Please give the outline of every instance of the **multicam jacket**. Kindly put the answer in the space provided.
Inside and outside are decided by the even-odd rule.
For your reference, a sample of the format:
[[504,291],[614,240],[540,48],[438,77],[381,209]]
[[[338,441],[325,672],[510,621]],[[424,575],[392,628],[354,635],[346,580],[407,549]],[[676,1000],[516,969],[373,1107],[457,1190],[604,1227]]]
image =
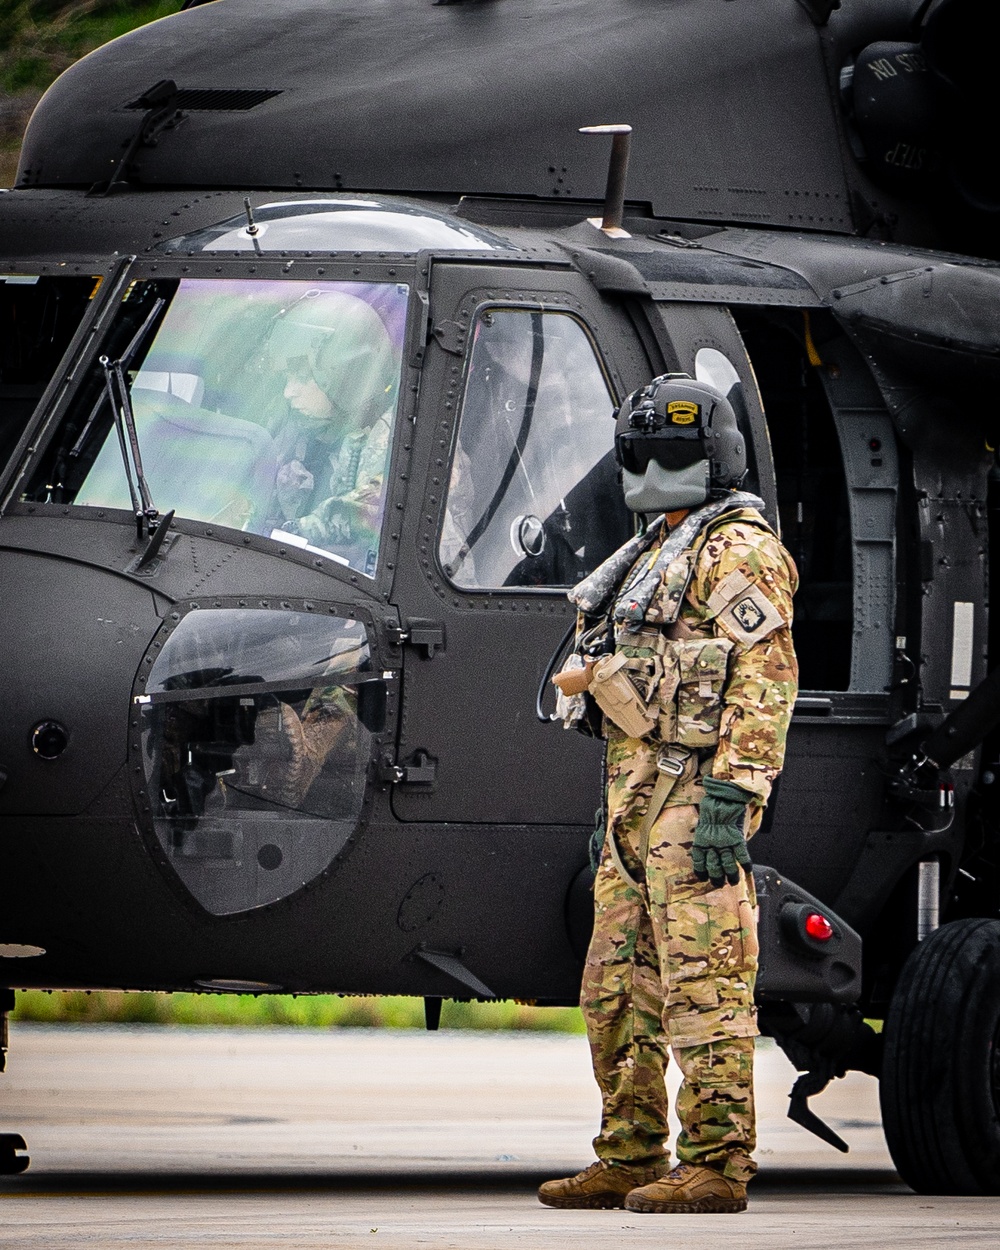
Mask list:
[[[619,624],[615,631],[616,654],[625,654],[628,674],[656,723],[640,738],[632,738],[606,720],[610,755],[631,754],[637,766],[648,755],[651,766],[662,744],[675,744],[699,751],[699,773],[734,782],[755,796],[755,826],[783,762],[787,732],[797,691],[797,665],[791,636],[792,600],[799,579],[793,561],[757,510],[739,507],[711,522],[685,551],[666,567],[640,622]],[[676,787],[667,803],[671,806],[700,800],[700,777],[696,775]],[[632,578],[640,564],[651,568],[666,536],[661,533],[633,566]]]
[[723,695],[718,744],[710,771],[714,777],[736,783],[754,795],[762,807],[783,764],[787,734],[798,688],[798,668],[791,635],[792,599],[798,585],[798,573],[790,556],[757,512],[732,512],[710,529],[699,555],[677,619],[698,637],[726,639],[733,643]]

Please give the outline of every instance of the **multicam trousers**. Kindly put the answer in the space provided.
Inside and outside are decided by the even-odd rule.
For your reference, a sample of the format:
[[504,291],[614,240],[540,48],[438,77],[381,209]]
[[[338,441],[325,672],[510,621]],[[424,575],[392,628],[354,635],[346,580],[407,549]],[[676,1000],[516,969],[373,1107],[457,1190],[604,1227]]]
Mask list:
[[[739,885],[716,887],[693,877],[690,852],[699,808],[689,802],[665,807],[652,829],[645,872],[647,898],[622,880],[605,845],[595,884],[595,928],[587,959],[581,1000],[603,1105],[602,1128],[593,1145],[599,1158],[611,1164],[647,1165],[662,1157],[668,1134],[664,1074],[670,1048],[684,1076],[676,1105],[681,1131],[675,1148],[680,1162],[715,1165],[733,1179],[745,1181],[754,1174],[753,1039],[757,1034],[752,994],[757,965],[756,912],[752,876],[742,873]],[[640,879],[644,875],[637,860],[638,830],[646,803],[615,805],[613,784],[608,823],[630,874]],[[693,796],[690,783],[679,797]]]

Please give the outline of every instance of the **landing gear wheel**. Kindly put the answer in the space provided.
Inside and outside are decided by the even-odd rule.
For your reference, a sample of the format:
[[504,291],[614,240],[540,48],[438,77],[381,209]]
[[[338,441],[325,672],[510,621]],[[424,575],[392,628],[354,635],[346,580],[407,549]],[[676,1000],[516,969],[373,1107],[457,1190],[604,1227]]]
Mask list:
[[971,919],[952,922],[940,928],[913,951],[900,976],[885,1024],[885,1048],[880,1090],[883,1123],[890,1154],[902,1178],[918,1193],[1000,1195],[1000,920]]
[[9,1133],[0,1133],[0,1175],[14,1175],[25,1171],[29,1165],[30,1160],[28,1156],[17,1152],[26,1150],[26,1143],[21,1135]]

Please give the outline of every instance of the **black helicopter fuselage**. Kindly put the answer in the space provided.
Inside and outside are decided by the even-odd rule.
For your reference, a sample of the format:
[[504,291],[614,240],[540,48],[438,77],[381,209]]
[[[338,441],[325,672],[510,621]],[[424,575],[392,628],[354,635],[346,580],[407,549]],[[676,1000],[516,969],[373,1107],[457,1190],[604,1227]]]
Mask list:
[[[34,338],[32,372],[9,388],[11,401],[46,387],[47,437],[35,418],[7,463],[9,500],[0,523],[4,565],[4,648],[9,671],[3,732],[6,917],[10,940],[46,949],[17,970],[27,984],[180,987],[242,981],[297,991],[448,992],[446,975],[417,956],[421,946],[456,955],[496,994],[558,1000],[573,996],[586,929],[587,842],[599,796],[599,747],[535,718],[536,689],[572,618],[564,587],[627,534],[607,450],[542,513],[528,511],[529,491],[509,482],[492,525],[511,555],[501,574],[446,571],[441,535],[459,412],[471,386],[467,354],[501,315],[536,337],[548,318],[580,329],[610,403],[652,372],[728,367],[752,444],[755,482],[803,570],[796,626],[803,681],[780,792],[754,851],[864,932],[877,919],[907,860],[941,852],[957,868],[954,826],[936,838],[904,829],[877,836],[907,845],[877,881],[868,855],[883,812],[887,731],[932,723],[984,675],[986,572],[985,464],[973,431],[954,426],[907,446],[864,357],[810,283],[811,238],[726,229],[698,241],[632,221],[633,237],[611,242],[592,224],[503,235],[512,244],[492,252],[372,257],[175,254],[66,263],[37,254],[7,262],[7,315],[52,331]],[[166,533],[139,531],[127,494],[99,356],[119,353],[157,297],[179,305],[186,291],[240,281],[293,303],[331,285],[408,291],[399,394],[377,569],[371,575],[300,539],[184,516],[179,475],[152,462],[162,430],[139,426],[155,506],[174,513]],[[252,712],[257,719],[307,676],[225,662],[250,613],[278,640],[305,628],[302,657],[312,656],[313,620],[356,621],[370,652],[357,676],[363,715],[353,747],[366,782],[350,813],[319,809],[336,834],[269,814],[260,834],[197,844],[197,824],[211,820],[202,794],[172,834],[156,834],[180,774],[154,771],[156,733],[185,737],[202,790],[253,751],[255,726],[239,726],[239,702],[267,683]],[[963,268],[893,246],[821,241],[846,301],[857,286],[883,293],[885,273],[914,288]],[[156,224],[180,210],[182,225],[240,215],[243,196],[215,193],[184,209],[177,194],[143,191],[111,202]],[[235,472],[216,403],[169,414],[187,455],[221,456],[211,474]],[[197,615],[223,632],[159,678],[158,656]],[[109,203],[68,193],[15,192],[0,208],[38,205],[103,219]],[[573,467],[567,428],[546,429],[531,472],[545,478],[544,457]],[[96,407],[102,457],[82,472],[71,455]],[[524,516],[540,521],[543,551],[514,550],[508,530]],[[518,439],[504,419],[503,455],[475,521],[496,498]],[[960,811],[972,765],[955,773]],[[111,505],[74,502],[103,488]],[[324,200],[351,217],[348,196]],[[315,200],[290,197],[283,214]],[[489,452],[478,429],[473,458]],[[229,871],[238,885],[209,884]],[[131,302],[140,315],[118,326]]]
[[[684,371],[719,384],[736,404],[751,453],[750,480],[801,569],[795,631],[802,676],[784,775],[753,854],[766,865],[762,1000],[857,1002],[877,1016],[917,935],[918,864],[930,863],[945,916],[996,911],[988,802],[970,803],[984,731],[951,770],[922,785],[906,770],[924,739],[987,673],[990,428],[977,405],[996,378],[997,265],[964,254],[990,217],[971,191],[949,219],[901,143],[858,157],[897,123],[880,90],[927,75],[911,4],[745,4],[529,3],[295,5],[216,0],[110,45],[74,67],[49,93],[29,126],[17,188],[0,197],[2,651],[7,675],[0,738],[0,949],[11,986],[364,992],[573,1001],[589,930],[589,839],[600,794],[600,746],[536,717],[536,696],[572,618],[565,591],[630,533],[612,465],[610,411],[628,391],[659,372]],[[359,426],[389,430],[379,496],[360,523],[325,477],[356,424],[320,434],[288,396],[299,357],[314,367],[337,317],[308,309],[346,309],[386,355],[385,405]],[[623,231],[600,228],[605,155],[578,127],[607,120],[636,126]],[[811,948],[781,909],[821,905],[840,924],[834,949]]]

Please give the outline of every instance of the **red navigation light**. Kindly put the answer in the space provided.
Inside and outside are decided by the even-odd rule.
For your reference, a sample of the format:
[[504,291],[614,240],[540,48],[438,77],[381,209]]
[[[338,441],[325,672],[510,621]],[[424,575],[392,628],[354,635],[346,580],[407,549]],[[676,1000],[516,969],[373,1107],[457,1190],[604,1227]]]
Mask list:
[[829,920],[819,912],[811,912],[805,917],[804,928],[807,935],[816,941],[827,942],[834,936],[834,930]]

